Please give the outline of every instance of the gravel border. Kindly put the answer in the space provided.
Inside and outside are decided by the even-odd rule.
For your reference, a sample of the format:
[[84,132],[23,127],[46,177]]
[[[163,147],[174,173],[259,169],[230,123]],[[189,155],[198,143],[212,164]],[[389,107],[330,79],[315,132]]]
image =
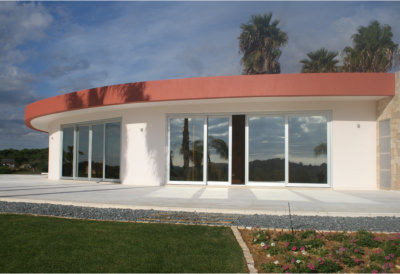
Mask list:
[[[62,217],[70,218],[100,220],[144,222],[163,223],[209,225],[229,226],[252,227],[286,229],[291,229],[291,224],[289,216],[269,215],[261,215],[257,214],[253,215],[212,213],[187,212],[171,211],[106,208],[85,207],[78,206],[43,203],[9,202],[0,201],[0,213],[10,213],[29,214]],[[295,229],[312,229],[323,230],[354,231],[362,229],[380,232],[400,232],[400,217],[342,217],[320,216],[305,216],[291,215],[294,230]]]

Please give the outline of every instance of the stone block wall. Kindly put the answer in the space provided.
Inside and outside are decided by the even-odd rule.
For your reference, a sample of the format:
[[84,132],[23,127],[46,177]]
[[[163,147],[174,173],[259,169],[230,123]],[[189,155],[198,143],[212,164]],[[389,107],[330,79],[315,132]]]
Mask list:
[[380,167],[380,160],[379,153],[380,149],[379,136],[379,121],[383,120],[390,119],[391,149],[391,185],[390,189],[395,190],[400,190],[400,71],[395,73],[395,96],[391,98],[386,98],[382,99],[377,102],[377,168],[378,188],[381,188]]

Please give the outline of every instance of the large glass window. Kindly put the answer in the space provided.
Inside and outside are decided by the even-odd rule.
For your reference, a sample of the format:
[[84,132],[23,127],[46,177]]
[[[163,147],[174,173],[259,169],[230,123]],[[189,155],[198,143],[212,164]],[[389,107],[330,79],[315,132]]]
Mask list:
[[208,129],[207,152],[207,177],[208,181],[222,181],[227,182],[229,177],[228,175],[229,169],[229,118],[225,117],[221,118],[216,117],[214,118],[208,118]]
[[67,128],[63,128],[63,142],[62,163],[62,176],[67,177],[72,177],[73,175],[73,166],[74,144],[74,129],[73,127],[69,127]]
[[248,118],[248,134],[249,138],[248,145],[248,165],[249,181],[258,182],[285,182],[285,117],[261,116],[254,116]]
[[289,170],[289,183],[310,183],[327,184],[327,120],[325,116],[313,115],[314,116],[300,115],[289,116]]
[[121,126],[120,122],[105,122],[101,123],[67,126],[62,129],[63,135],[63,149],[62,172],[62,177],[83,178],[87,178],[90,180],[118,180],[120,177],[120,150]]
[[171,181],[203,181],[203,171],[204,137],[204,118],[174,118],[170,120],[170,146],[170,172],[169,177]]
[[105,178],[114,179],[118,179],[120,175],[119,173],[120,169],[120,123],[107,123],[105,126]]
[[91,166],[92,170],[91,175],[92,178],[102,178],[103,176],[103,166],[104,144],[104,124],[100,124],[98,125],[93,125],[92,128],[92,153]]
[[78,151],[77,155],[78,171],[78,177],[82,177],[83,178],[88,177],[88,165],[89,143],[89,127],[87,126],[79,126],[77,130],[78,138]]

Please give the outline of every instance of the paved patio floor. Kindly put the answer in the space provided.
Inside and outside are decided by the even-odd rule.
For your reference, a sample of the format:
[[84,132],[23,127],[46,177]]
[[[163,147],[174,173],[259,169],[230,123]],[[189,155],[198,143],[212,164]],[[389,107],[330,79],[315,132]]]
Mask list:
[[328,216],[393,216],[400,217],[400,191],[338,191],[330,189],[312,188],[278,188],[237,186],[225,187],[172,185],[157,187],[145,187],[113,184],[67,181],[51,181],[42,175],[0,175],[0,201],[47,203],[98,207],[189,211],[221,213],[262,214],[284,215],[288,214],[288,203],[290,203],[291,213],[295,215]]

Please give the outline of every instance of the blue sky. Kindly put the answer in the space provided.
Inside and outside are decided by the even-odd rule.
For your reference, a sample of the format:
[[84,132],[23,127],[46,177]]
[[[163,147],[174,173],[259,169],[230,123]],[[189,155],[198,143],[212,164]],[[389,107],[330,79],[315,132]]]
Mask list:
[[48,135],[28,129],[23,122],[25,105],[39,99],[88,88],[130,82],[177,78],[241,74],[241,68],[237,37],[240,33],[240,25],[248,21],[251,15],[272,12],[274,19],[280,20],[279,27],[289,35],[288,45],[282,49],[281,63],[282,73],[299,73],[301,66],[298,61],[306,57],[306,53],[323,47],[338,52],[351,43],[351,35],[356,33],[358,27],[367,25],[370,21],[375,20],[392,27],[395,42],[400,44],[400,2],[258,2],[0,2],[0,149],[47,147]]

